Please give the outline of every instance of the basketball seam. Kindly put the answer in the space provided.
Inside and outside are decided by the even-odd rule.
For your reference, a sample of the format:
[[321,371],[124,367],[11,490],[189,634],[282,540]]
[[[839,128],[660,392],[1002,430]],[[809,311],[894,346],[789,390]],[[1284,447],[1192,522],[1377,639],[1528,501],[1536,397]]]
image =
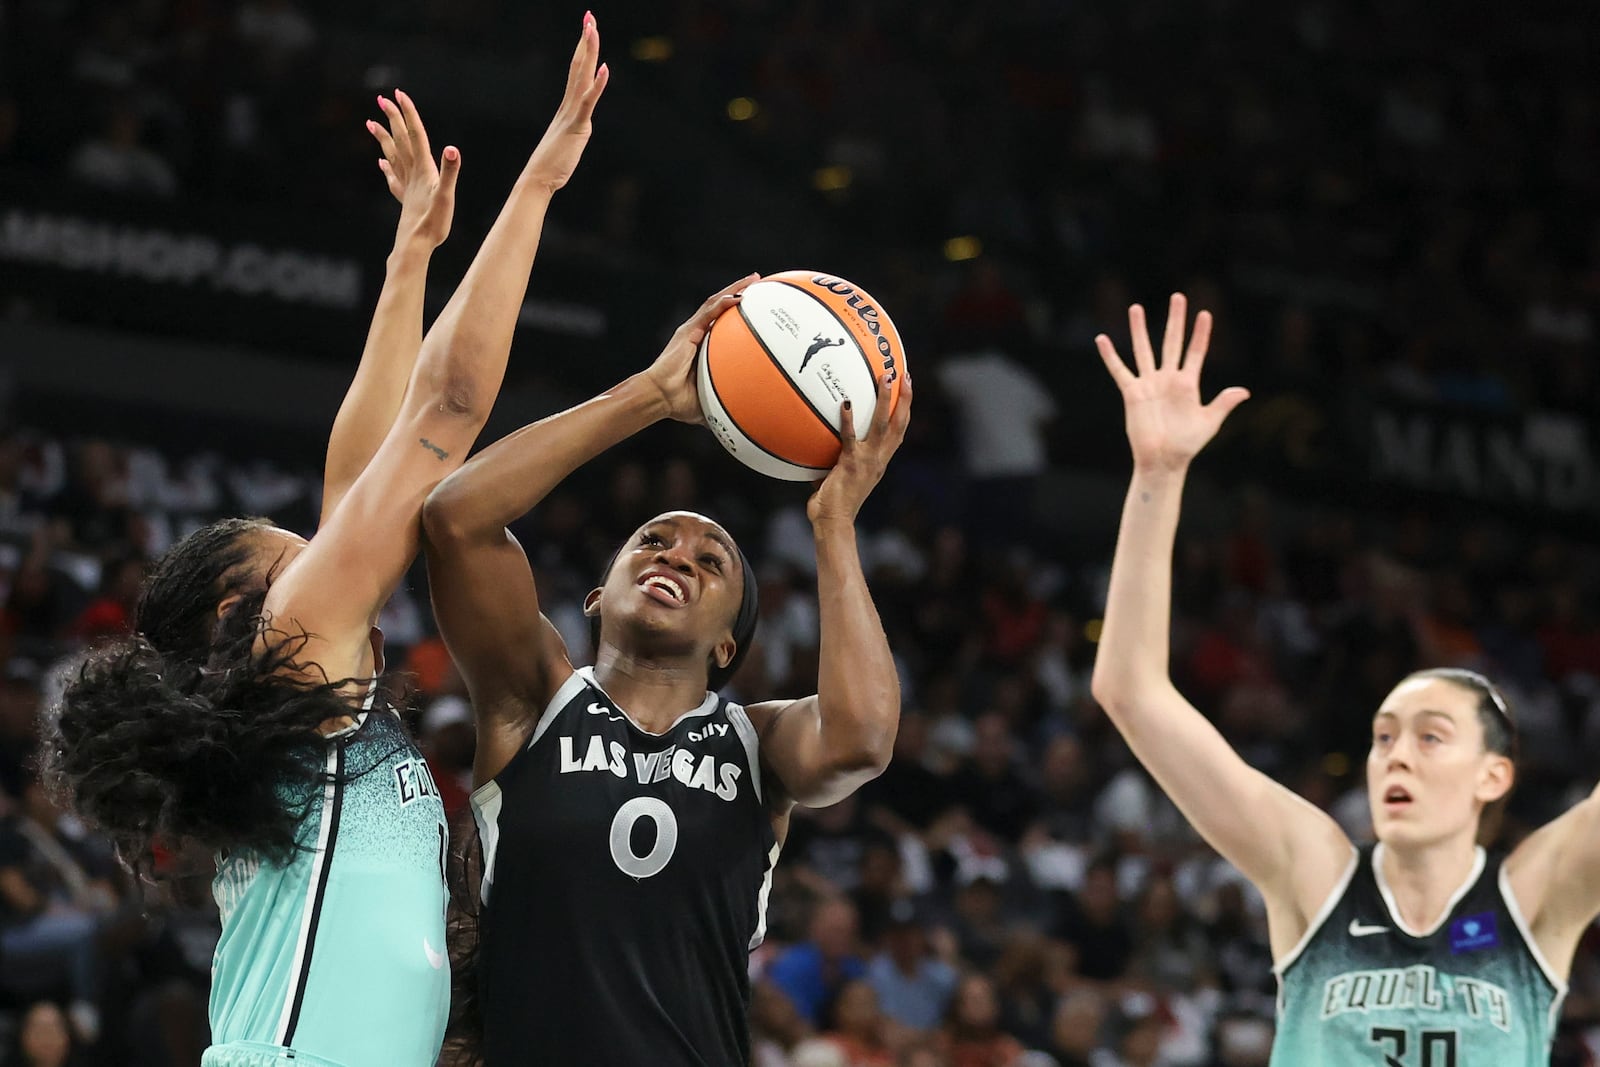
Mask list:
[[[743,437],[747,441],[760,451],[777,461],[799,469],[819,472],[825,474],[828,468],[819,468],[804,464],[797,463],[773,452],[764,446],[745,428],[740,424],[722,398],[716,387],[715,374],[711,373],[708,365],[706,379],[723,414],[732,425]],[[701,357],[709,362],[711,338],[709,332],[703,343],[704,351]],[[752,337],[756,337],[755,331],[752,326],[750,330]],[[769,359],[772,354],[768,351]]]
[[878,376],[869,353],[854,336],[854,331],[832,307],[813,292],[798,284],[784,279],[769,279],[776,281],[804,294],[816,302],[835,319],[851,338],[858,352],[863,359],[876,391],[878,384]]
[[[785,379],[793,386],[795,395],[802,400],[814,414],[822,425],[838,440],[843,441],[840,433],[811,401],[804,391],[798,385],[790,375],[782,363],[769,348],[758,330],[750,320],[742,304],[736,306],[736,307],[751,336],[757,343]],[[797,466],[807,466],[800,464],[793,464]],[[787,459],[783,462],[792,462]]]

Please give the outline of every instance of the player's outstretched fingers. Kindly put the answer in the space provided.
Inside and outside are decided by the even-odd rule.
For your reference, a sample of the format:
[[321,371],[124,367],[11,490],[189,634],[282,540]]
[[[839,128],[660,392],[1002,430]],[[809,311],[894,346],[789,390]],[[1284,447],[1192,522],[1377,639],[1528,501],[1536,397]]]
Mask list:
[[1208,350],[1213,328],[1213,316],[1208,310],[1202,310],[1197,314],[1193,332],[1190,338],[1184,364],[1184,370],[1197,380],[1203,367]]
[[415,152],[414,159],[431,162],[433,158],[429,141],[420,115],[408,94],[397,88],[395,95],[405,120],[407,134],[411,138]]
[[399,167],[406,170],[415,159],[414,142],[406,126],[405,118],[400,108],[392,101],[379,94],[378,103],[389,122],[389,131],[395,154],[392,158],[392,162]]
[[1119,389],[1124,389],[1134,383],[1137,379],[1126,363],[1117,351],[1113,343],[1107,335],[1101,333],[1095,337],[1096,350]]
[[1181,293],[1173,293],[1169,300],[1169,311],[1163,334],[1160,368],[1175,372],[1179,370],[1183,349],[1183,339],[1186,326],[1187,310],[1186,297]]

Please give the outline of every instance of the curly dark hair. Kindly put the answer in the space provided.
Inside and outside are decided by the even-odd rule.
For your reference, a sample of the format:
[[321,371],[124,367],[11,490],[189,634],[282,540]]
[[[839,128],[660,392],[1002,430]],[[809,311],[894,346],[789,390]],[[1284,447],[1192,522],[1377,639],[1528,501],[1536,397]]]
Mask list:
[[[151,873],[154,842],[186,839],[213,851],[253,847],[271,862],[282,862],[296,849],[299,823],[328,778],[317,728],[360,709],[347,694],[351,679],[325,679],[320,685],[296,681],[288,672],[319,671],[297,659],[310,635],[276,630],[262,612],[267,582],[243,566],[252,554],[246,535],[265,526],[262,519],[228,519],[202,529],[174,546],[154,567],[139,601],[135,634],[92,651],[68,686],[46,737],[42,764],[48,781],[65,803],[111,838],[124,862],[140,873]],[[216,606],[236,593],[240,597],[219,619]],[[267,652],[255,652],[261,636],[267,635]]]
[[484,1061],[482,1004],[480,982],[480,931],[483,852],[475,821],[467,820],[451,827],[451,841],[460,843],[452,850],[448,878],[449,900],[447,915],[447,936],[452,977],[451,1004],[445,1039],[439,1061],[440,1067],[482,1067]]

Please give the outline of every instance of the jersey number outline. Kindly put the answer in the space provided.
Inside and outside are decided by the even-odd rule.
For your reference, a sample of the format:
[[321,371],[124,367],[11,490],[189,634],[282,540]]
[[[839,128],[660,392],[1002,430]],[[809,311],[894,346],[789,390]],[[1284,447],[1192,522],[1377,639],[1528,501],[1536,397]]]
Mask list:
[[[1420,1041],[1421,1067],[1457,1067],[1457,1032],[1453,1030],[1424,1030],[1419,1033]],[[1402,1028],[1373,1027],[1369,1039],[1375,1044],[1388,1047],[1380,1050],[1384,1056],[1384,1067],[1409,1067],[1404,1057],[1408,1047],[1409,1032]]]
[[[672,859],[678,840],[678,824],[673,809],[657,797],[634,797],[620,806],[611,823],[609,835],[611,856],[618,869],[638,881],[660,873]],[[656,830],[655,843],[647,854],[641,857],[633,851],[632,836],[639,819],[651,818]]]

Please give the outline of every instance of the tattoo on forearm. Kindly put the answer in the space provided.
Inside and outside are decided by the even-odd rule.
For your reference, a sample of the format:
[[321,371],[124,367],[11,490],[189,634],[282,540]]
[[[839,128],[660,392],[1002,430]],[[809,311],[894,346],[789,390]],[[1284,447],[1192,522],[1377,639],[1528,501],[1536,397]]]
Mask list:
[[448,458],[448,454],[445,450],[434,444],[425,438],[421,438],[420,444],[435,454],[441,461]]

